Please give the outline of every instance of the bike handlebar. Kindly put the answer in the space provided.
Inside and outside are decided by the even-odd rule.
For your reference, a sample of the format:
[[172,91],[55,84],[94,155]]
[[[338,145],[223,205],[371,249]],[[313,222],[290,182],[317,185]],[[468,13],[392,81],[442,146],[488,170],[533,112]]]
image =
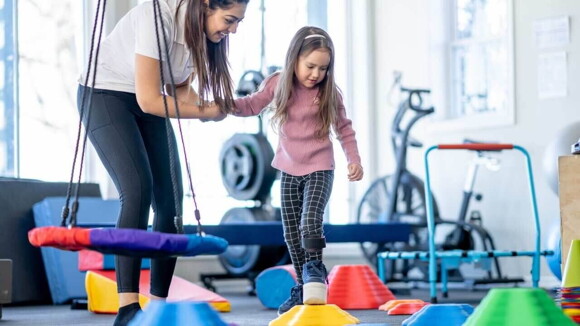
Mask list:
[[441,144],[437,145],[437,149],[461,149],[466,150],[487,151],[494,151],[509,150],[514,149],[514,144],[501,144],[479,143],[471,143],[469,144]]
[[404,92],[411,92],[422,93],[426,93],[428,94],[432,91],[429,89],[414,89],[402,87],[399,89]]
[[[423,99],[422,94],[429,94],[432,92],[428,89],[412,89],[401,87],[401,92],[408,92],[409,94],[407,101],[410,109],[418,113],[430,114],[434,112],[434,107],[424,108],[422,107],[423,103]],[[417,99],[418,104],[414,104],[414,99]]]
[[420,107],[414,107],[411,103],[410,108],[413,110],[419,113],[431,114],[432,113],[435,111],[434,107],[429,107],[431,108],[424,109]]

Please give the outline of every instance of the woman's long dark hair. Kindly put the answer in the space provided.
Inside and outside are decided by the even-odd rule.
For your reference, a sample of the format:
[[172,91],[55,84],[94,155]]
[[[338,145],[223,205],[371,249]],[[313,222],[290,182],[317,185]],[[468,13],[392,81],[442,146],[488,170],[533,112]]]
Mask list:
[[230,75],[228,57],[227,59],[229,44],[227,36],[218,43],[214,43],[207,40],[204,29],[207,10],[223,9],[227,9],[236,3],[247,4],[250,0],[209,0],[207,5],[204,0],[181,0],[177,7],[179,8],[185,2],[187,2],[185,25],[185,37],[187,46],[191,54],[193,62],[194,70],[198,80],[198,94],[202,105],[206,104],[207,94],[211,91],[215,101],[218,106],[228,113],[234,108],[233,91],[233,82]]

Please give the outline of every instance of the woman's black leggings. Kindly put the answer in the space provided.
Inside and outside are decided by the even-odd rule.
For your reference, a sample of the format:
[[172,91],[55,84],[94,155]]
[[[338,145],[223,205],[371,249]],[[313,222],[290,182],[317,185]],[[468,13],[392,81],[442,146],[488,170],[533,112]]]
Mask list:
[[[172,129],[170,140],[174,145],[175,151],[171,158],[169,153],[165,119],[144,113],[138,105],[135,94],[108,90],[95,89],[92,94],[88,135],[90,140],[119,192],[121,207],[117,224],[117,228],[126,228],[147,229],[151,206],[154,212],[153,230],[168,233],[176,233],[174,218],[176,214],[173,187],[170,172],[170,159],[175,164],[178,183],[179,201],[181,203],[183,195],[180,164],[175,137]],[[124,256],[116,256],[116,274],[119,293],[139,292],[139,280],[141,259]],[[159,297],[167,297],[176,261],[175,257],[164,259],[152,259],[150,293]],[[78,86],[77,103],[79,111],[83,92],[88,91],[88,87]],[[86,107],[83,120],[86,126],[87,121]]]

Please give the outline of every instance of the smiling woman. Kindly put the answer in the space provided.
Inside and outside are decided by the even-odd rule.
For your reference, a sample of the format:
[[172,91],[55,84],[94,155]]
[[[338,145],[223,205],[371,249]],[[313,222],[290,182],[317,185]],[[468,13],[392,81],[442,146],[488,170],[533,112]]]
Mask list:
[[[153,212],[153,231],[165,233],[181,233],[183,188],[177,142],[169,118],[221,120],[233,105],[233,86],[227,61],[229,35],[235,33],[239,22],[244,18],[248,0],[207,0],[203,1],[169,0],[154,0],[134,7],[120,19],[113,30],[102,40],[99,34],[95,52],[91,49],[88,65],[79,80],[77,106],[88,136],[119,194],[121,207],[117,224],[118,229],[147,229],[151,208]],[[140,257],[115,256],[120,309],[114,325],[126,325],[140,309],[138,302]],[[150,292],[153,298],[166,298],[176,262],[176,258],[152,259],[151,287]],[[194,76],[198,80],[196,89],[190,84]]]
[[207,38],[213,42],[218,43],[226,37],[230,33],[236,33],[238,25],[244,18],[245,10],[245,6],[234,6],[229,10],[225,10],[221,12],[215,12],[209,15],[206,21]]

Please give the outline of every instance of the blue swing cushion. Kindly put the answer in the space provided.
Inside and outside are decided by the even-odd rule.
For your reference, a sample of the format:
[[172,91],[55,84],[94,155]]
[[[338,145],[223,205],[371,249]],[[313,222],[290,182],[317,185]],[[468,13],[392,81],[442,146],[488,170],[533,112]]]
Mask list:
[[77,251],[83,249],[89,249],[105,253],[120,255],[144,257],[152,257],[193,256],[201,254],[221,254],[227,249],[228,243],[225,239],[209,235],[204,236],[183,234],[173,234],[133,229],[127,229],[99,228],[93,229],[73,227],[75,228],[49,226],[35,228],[28,232],[29,243],[37,247],[49,246],[64,250]]

